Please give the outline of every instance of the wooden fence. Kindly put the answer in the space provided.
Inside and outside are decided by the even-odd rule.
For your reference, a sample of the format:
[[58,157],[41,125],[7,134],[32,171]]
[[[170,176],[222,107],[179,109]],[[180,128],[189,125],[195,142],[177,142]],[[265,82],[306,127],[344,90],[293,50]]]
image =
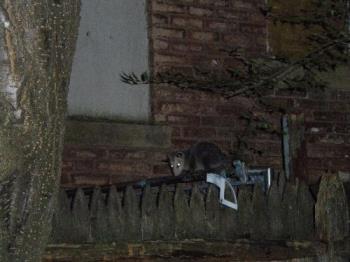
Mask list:
[[[260,187],[242,187],[238,195],[239,211],[220,206],[217,187],[211,185],[206,188],[196,182],[189,191],[183,183],[176,186],[147,187],[141,192],[128,187],[123,191],[117,191],[116,187],[112,187],[106,192],[98,188],[93,190],[92,194],[84,194],[83,189],[77,189],[74,196],[69,198],[64,190],[60,193],[58,210],[54,217],[51,243],[94,243],[133,242],[138,243],[150,240],[175,241],[181,241],[185,239],[203,239],[209,241],[233,241],[244,238],[253,241],[302,241],[336,243],[340,243],[349,236],[349,214],[346,194],[343,186],[336,175],[322,179],[316,203],[305,183],[294,184],[275,181],[266,195]],[[347,257],[349,251],[346,246],[333,245],[332,250]]]

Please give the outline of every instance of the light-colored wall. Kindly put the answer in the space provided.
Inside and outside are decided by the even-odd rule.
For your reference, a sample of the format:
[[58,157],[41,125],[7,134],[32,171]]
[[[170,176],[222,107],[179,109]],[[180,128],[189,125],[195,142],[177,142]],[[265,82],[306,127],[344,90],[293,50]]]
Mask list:
[[73,67],[68,98],[68,109],[69,115],[82,115],[86,116],[116,118],[135,120],[147,120],[149,116],[150,105],[149,100],[149,86],[132,86],[121,83],[119,73],[124,72],[132,72],[141,73],[148,69],[148,47],[147,22],[145,0],[82,0],[81,22],[76,52]]

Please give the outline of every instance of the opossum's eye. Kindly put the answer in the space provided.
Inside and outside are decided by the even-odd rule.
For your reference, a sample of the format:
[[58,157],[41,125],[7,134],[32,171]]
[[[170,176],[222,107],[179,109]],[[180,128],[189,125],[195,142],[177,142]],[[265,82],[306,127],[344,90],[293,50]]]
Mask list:
[[173,168],[174,166],[175,165],[171,164],[170,167]]
[[179,167],[182,165],[179,163],[178,162],[176,166]]

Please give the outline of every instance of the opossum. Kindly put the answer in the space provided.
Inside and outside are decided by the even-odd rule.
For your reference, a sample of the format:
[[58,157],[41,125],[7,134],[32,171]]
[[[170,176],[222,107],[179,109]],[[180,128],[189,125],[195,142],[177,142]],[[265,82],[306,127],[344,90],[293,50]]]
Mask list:
[[227,167],[229,162],[226,156],[217,145],[207,142],[199,142],[186,150],[173,152],[168,155],[168,161],[173,174],[173,175],[177,176],[182,175],[187,173],[204,172],[221,172],[225,170],[225,167]]

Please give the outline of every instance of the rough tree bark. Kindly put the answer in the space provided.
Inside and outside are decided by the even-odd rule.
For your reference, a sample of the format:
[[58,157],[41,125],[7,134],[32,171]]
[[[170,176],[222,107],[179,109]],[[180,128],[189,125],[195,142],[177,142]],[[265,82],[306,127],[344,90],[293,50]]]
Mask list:
[[0,135],[0,261],[40,261],[50,232],[52,215],[54,210],[59,183],[61,164],[61,154],[63,146],[64,125],[68,86],[79,24],[80,0],[0,0]]

